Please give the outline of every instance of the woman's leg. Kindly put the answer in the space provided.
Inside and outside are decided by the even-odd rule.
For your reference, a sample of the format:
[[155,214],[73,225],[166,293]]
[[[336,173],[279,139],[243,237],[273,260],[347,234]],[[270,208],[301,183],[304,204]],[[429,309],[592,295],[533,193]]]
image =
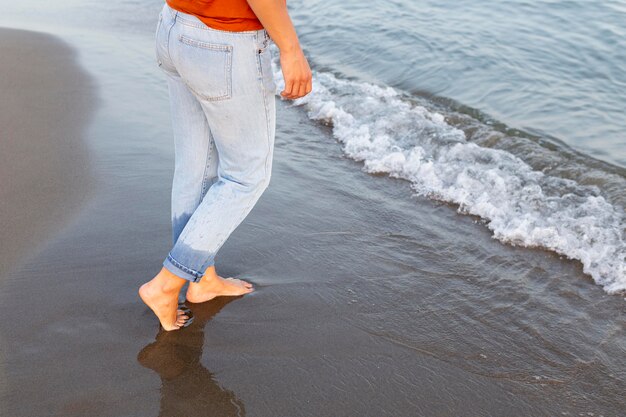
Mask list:
[[[173,247],[164,261],[162,270],[154,279],[140,288],[140,295],[156,314],[166,330],[177,329],[186,317],[176,311],[178,293],[186,281],[190,281],[189,301],[202,302],[219,295],[237,295],[252,291],[251,285],[241,280],[223,279],[216,274],[214,267],[216,253],[228,237],[247,215],[268,185],[271,171],[275,130],[275,87],[272,76],[268,46],[269,38],[264,30],[239,34],[210,30],[194,17],[174,12],[166,6],[161,31],[163,42],[157,42],[159,63],[170,77],[170,88],[175,129],[191,129],[195,132],[203,130],[206,134],[194,136],[199,143],[212,141],[219,156],[216,177],[211,176],[211,148],[204,148],[204,169],[199,187],[198,181],[202,158],[193,150],[198,148],[185,141],[186,134],[178,133],[177,143],[182,142],[182,148],[177,148],[177,168],[173,197],[182,201],[172,201],[173,229]],[[208,128],[197,125],[198,103],[206,118]],[[183,155],[193,158],[195,170],[186,166],[187,160]],[[193,118],[187,121],[189,109],[193,109]],[[188,108],[188,103],[197,103]]]
[[[180,234],[210,188],[218,180],[217,171],[219,157],[205,113],[200,102],[188,88],[178,75],[168,74],[168,83],[175,150],[175,168],[172,188],[171,205],[173,246],[177,242]],[[191,282],[187,292],[187,300],[194,302],[202,302],[221,295],[241,295],[251,291],[252,285],[242,280],[230,279],[225,280],[217,274],[214,266],[209,266],[204,272],[202,284]]]
[[[208,136],[206,130],[206,121],[202,110],[197,104],[190,100],[189,92],[185,92],[183,85],[169,55],[170,32],[175,23],[174,15],[170,11],[169,7],[165,4],[159,16],[156,33],[156,58],[159,66],[167,76],[168,80],[173,124],[177,148],[177,168],[179,175],[175,177],[174,183],[176,204],[172,204],[173,213],[184,213],[192,207],[197,206],[200,199],[201,187],[201,181],[197,179],[195,185],[193,179],[202,178],[197,172],[202,171],[200,161],[192,158],[195,164],[185,165],[183,160],[188,159],[193,147],[201,147],[208,143]],[[182,310],[177,309],[179,292],[187,281],[162,267],[160,272],[150,281],[141,286],[139,290],[139,296],[155,313],[164,329],[169,331],[178,329],[188,323],[188,318]],[[185,221],[181,215],[173,218],[174,228],[174,242],[184,225],[180,225]],[[187,189],[183,184],[190,184]]]
[[197,284],[215,262],[216,254],[230,235],[249,213],[269,184],[271,173],[275,131],[275,100],[267,36],[264,31],[242,34],[199,29],[184,23],[174,27],[172,34],[175,39],[170,44],[170,51],[177,70],[185,84],[200,102],[219,156],[217,178],[189,219],[163,264],[171,273]]

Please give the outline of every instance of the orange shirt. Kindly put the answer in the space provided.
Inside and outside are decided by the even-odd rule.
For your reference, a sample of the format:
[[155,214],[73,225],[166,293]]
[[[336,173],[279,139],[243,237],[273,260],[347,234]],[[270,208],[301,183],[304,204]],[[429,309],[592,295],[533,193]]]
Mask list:
[[195,16],[208,26],[215,29],[229,31],[246,31],[263,29],[262,25],[248,4],[246,0],[166,0],[168,5],[175,10]]

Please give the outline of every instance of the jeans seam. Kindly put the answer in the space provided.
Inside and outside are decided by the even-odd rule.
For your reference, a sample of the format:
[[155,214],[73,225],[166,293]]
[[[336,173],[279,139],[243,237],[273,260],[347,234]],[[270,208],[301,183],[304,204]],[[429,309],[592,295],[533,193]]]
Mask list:
[[[213,143],[210,137],[209,137],[209,141],[207,149],[207,151],[205,159],[205,168],[204,170],[202,183],[200,196],[199,197],[198,205],[200,204],[202,200],[205,193],[205,188],[207,180],[207,174],[209,167],[209,165],[212,159],[212,153],[211,151]],[[210,136],[210,132],[209,135]]]
[[228,98],[232,98],[232,80],[233,76],[232,71],[232,56],[233,54],[232,47],[229,51],[225,65],[225,68],[227,80],[227,96]]
[[[163,23],[163,19],[162,12],[160,12],[159,15],[157,26],[155,34],[155,40],[159,39],[158,38],[159,32],[161,28]],[[159,55],[159,47],[158,43],[155,42],[155,49],[157,62],[159,67],[163,66],[162,65],[161,57]]]
[[271,146],[270,133],[271,129],[267,96],[268,91],[267,90],[264,83],[263,64],[261,58],[261,54],[266,52],[262,52],[257,54],[257,59],[259,72],[261,77],[261,89],[263,97],[265,114],[266,122],[266,135],[268,150],[268,152],[264,166],[264,178],[266,178],[268,174],[268,168],[269,162],[271,155]]
[[174,17],[173,21],[170,26],[168,31],[167,32],[166,46],[167,45],[166,51],[168,56],[167,57],[168,61],[172,62],[171,61],[170,42],[171,37],[171,33],[174,27],[176,22],[176,18]]

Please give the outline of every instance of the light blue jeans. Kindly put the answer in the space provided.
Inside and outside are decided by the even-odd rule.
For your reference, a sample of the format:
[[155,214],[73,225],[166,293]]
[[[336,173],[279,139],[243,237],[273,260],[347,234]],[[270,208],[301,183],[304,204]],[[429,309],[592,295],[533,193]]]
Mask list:
[[158,65],[166,74],[170,98],[175,150],[175,165],[171,204],[173,245],[162,265],[175,275],[193,282],[199,282],[207,268],[215,264],[215,256],[228,237],[249,213],[269,184],[272,166],[276,119],[275,86],[271,69],[270,39],[265,29],[240,32],[233,32],[211,29],[194,16],[176,11],[165,4],[160,14],[156,34],[156,54]]

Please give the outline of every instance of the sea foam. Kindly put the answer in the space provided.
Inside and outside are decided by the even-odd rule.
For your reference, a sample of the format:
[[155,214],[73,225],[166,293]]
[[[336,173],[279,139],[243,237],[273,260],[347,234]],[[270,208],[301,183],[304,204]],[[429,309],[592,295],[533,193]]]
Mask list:
[[[311,119],[331,125],[334,137],[342,143],[345,154],[351,158],[364,163],[363,169],[370,173],[386,173],[390,176],[408,180],[417,194],[459,205],[457,211],[481,217],[496,239],[508,244],[544,248],[581,262],[585,271],[610,294],[626,291],[626,246],[624,242],[624,210],[606,200],[596,186],[582,185],[573,180],[548,175],[534,169],[517,156],[505,150],[485,147],[467,141],[465,133],[447,123],[444,115],[408,100],[402,93],[390,87],[383,87],[364,82],[344,80],[329,73],[315,71],[313,92],[292,104],[304,107]],[[280,92],[284,84],[278,65],[274,61],[275,79]]]

